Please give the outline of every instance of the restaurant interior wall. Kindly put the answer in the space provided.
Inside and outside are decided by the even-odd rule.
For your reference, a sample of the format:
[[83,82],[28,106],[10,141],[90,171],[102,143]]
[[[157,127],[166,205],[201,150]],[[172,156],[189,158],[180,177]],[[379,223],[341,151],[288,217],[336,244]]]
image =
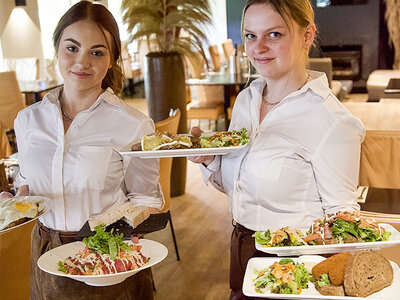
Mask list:
[[[39,20],[37,0],[26,0],[26,6],[20,6],[16,7],[14,0],[2,0],[0,3],[0,35],[2,50],[2,56],[0,59],[7,58],[7,59],[18,58],[36,57],[43,61],[43,50],[41,42],[40,22]],[[43,67],[41,67],[41,74],[43,71]]]

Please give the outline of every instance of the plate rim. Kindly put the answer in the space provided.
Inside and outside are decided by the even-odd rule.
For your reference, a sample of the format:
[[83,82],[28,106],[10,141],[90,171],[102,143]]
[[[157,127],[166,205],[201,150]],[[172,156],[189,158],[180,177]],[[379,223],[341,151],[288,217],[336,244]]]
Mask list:
[[[313,253],[317,255],[318,253],[323,254],[332,253],[337,252],[337,248],[343,249],[342,252],[347,250],[351,251],[353,247],[354,248],[368,248],[379,249],[396,245],[396,244],[400,244],[400,238],[395,240],[381,241],[374,242],[354,243],[339,244],[321,245],[290,246],[270,247],[265,247],[258,243],[254,238],[256,249],[265,253],[272,254],[277,254],[278,256],[289,255],[305,255]],[[391,232],[395,232],[400,236],[400,232],[390,224],[384,223],[379,223],[379,225],[386,229],[387,231],[389,227]],[[301,251],[306,249],[307,253],[301,252]],[[315,252],[319,250],[322,250],[322,252]]]
[[44,199],[45,207],[41,213],[34,218],[30,219],[29,220],[15,226],[6,229],[0,230],[0,235],[6,233],[15,229],[23,226],[27,224],[37,220],[38,218],[43,216],[45,214],[51,210],[52,206],[53,200],[45,196],[35,195],[31,195],[27,196],[15,196],[11,198],[4,200],[6,201],[10,199],[21,198],[28,198],[26,197],[33,198],[39,198]]
[[[43,262],[48,256],[52,256],[53,254],[59,256],[55,252],[59,251],[62,246],[64,248],[84,246],[86,244],[82,241],[77,241],[60,246],[52,249],[42,254],[37,261],[37,266],[43,271],[47,273],[51,274],[55,276],[60,276],[80,281],[88,284],[88,282],[93,284],[97,279],[104,280],[108,278],[123,277],[122,281],[140,271],[153,266],[164,260],[168,254],[168,248],[161,243],[153,240],[145,239],[139,239],[139,245],[148,244],[148,248],[151,244],[156,245],[163,251],[157,260],[152,261],[152,257],[150,255],[150,261],[144,265],[136,269],[117,273],[110,274],[94,275],[74,275],[66,274],[60,271],[55,271],[49,270],[43,266]],[[132,240],[124,240],[125,243],[132,243]],[[108,284],[104,284],[105,287]],[[102,284],[97,286],[103,286]],[[67,257],[60,259],[61,260]]]
[[[365,298],[348,296],[327,296],[320,294],[302,294],[298,295],[294,294],[264,294],[256,293],[254,290],[254,294],[249,294],[245,288],[246,279],[250,276],[250,272],[251,262],[255,261],[260,260],[268,261],[269,264],[282,259],[287,258],[293,259],[295,263],[304,256],[310,256],[307,254],[296,257],[285,256],[283,257],[253,257],[249,259],[246,266],[245,275],[243,279],[242,290],[243,294],[250,297],[272,298],[279,299],[324,299],[337,300],[341,299],[345,300],[358,299],[381,299],[379,296],[381,295],[376,295],[373,297],[375,293],[371,295]],[[394,275],[397,274],[397,279],[400,280],[400,267],[394,262],[388,259],[393,269]],[[376,293],[379,293],[386,288],[393,287],[395,282],[393,281],[391,285],[377,292]],[[323,258],[321,261],[325,260],[326,258],[320,255],[311,255],[316,256]],[[388,298],[381,298],[386,299]]]

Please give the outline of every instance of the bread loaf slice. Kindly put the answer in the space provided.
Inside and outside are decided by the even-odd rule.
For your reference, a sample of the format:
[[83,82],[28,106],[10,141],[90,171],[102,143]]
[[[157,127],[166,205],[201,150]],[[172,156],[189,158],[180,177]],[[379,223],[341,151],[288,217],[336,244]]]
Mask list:
[[315,286],[317,291],[321,294],[327,296],[345,296],[344,289],[343,285],[336,286],[331,284],[326,285],[322,287],[320,287],[316,282]]
[[132,203],[128,201],[120,206],[98,215],[89,218],[89,225],[92,232],[96,226],[101,225],[107,226],[114,223],[122,218],[126,217],[125,221],[133,227],[135,227],[142,222],[149,216],[148,209],[145,207],[135,207]]
[[132,210],[130,210],[126,212],[123,218],[124,221],[128,223],[131,227],[136,228],[137,226],[148,218],[150,214],[148,208],[146,207],[136,207]]
[[393,270],[390,263],[383,255],[376,251],[372,250],[365,250],[361,251],[358,251],[351,255],[347,261],[345,270],[344,281],[344,285],[345,291],[348,296],[361,297],[365,297],[390,285],[393,280]]

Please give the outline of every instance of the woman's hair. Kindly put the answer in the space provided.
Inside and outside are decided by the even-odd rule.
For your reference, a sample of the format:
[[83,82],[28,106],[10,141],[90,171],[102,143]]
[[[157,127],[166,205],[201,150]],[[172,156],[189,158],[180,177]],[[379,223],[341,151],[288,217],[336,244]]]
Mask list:
[[[76,22],[84,20],[90,20],[97,24],[105,39],[110,53],[111,67],[107,72],[105,77],[102,82],[102,88],[105,89],[109,87],[113,90],[115,94],[120,95],[122,90],[123,72],[122,73],[121,44],[118,26],[112,14],[102,5],[93,3],[86,1],[81,1],[74,5],[62,16],[57,25],[53,34],[53,44],[57,53],[62,34],[65,28]],[[110,36],[110,41],[106,36],[105,32],[109,32]]]
[[247,10],[250,6],[257,4],[267,4],[272,6],[282,17],[285,22],[290,29],[290,19],[294,20],[295,22],[303,28],[305,28],[310,24],[314,24],[314,12],[311,4],[309,0],[248,0],[243,10],[241,25],[242,38],[244,42],[244,17]]

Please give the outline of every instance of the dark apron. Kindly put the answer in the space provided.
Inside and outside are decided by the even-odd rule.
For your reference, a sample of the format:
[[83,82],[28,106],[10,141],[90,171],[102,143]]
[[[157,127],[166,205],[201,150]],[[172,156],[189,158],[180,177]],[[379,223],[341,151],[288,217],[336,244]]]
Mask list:
[[52,275],[42,271],[38,268],[37,263],[38,258],[44,253],[51,249],[73,241],[70,233],[63,234],[52,230],[45,232],[36,224],[32,232],[31,253],[31,300],[43,300],[47,299],[68,300],[74,299],[113,300],[153,300],[153,282],[151,270],[150,268],[145,269],[128,278],[119,284],[103,287],[89,286],[82,282],[65,277]]

